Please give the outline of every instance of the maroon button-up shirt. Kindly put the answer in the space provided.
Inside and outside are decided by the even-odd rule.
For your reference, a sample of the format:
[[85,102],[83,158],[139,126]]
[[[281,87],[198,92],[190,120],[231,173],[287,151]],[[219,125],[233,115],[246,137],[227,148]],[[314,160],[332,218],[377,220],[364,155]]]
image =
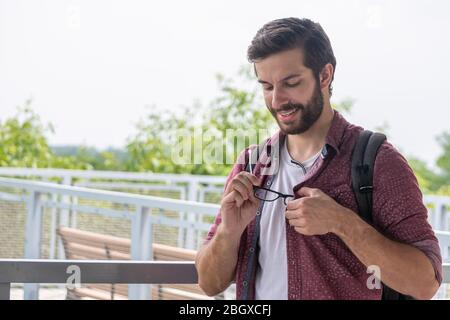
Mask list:
[[[298,233],[286,223],[286,241],[288,276],[288,299],[381,299],[381,289],[370,289],[366,286],[369,275],[366,268],[339,237],[332,233],[316,236],[306,236]],[[423,251],[430,260],[434,268],[437,281],[442,283],[442,262],[438,242],[430,225],[427,220],[427,210],[422,201],[422,195],[415,177],[406,160],[389,142],[385,141],[379,149],[375,163],[373,186],[373,225],[379,232],[393,240],[411,245]],[[322,190],[340,204],[358,213],[357,203],[351,185],[351,159],[352,151],[359,134],[363,129],[347,122],[341,114],[336,111],[326,138],[326,152],[309,171],[304,181],[294,188],[294,192],[305,186]],[[255,277],[257,270],[257,249],[254,237],[256,223],[254,219],[247,227],[241,238],[236,275],[237,299],[254,299]],[[255,174],[265,181],[270,177],[261,174],[270,162],[271,156],[270,147],[263,153],[255,169]],[[227,180],[227,184],[238,173],[244,169],[248,152],[248,148],[241,153]],[[206,242],[213,237],[221,220],[220,211],[208,234]],[[284,135],[278,133],[267,141],[267,146],[276,146]]]

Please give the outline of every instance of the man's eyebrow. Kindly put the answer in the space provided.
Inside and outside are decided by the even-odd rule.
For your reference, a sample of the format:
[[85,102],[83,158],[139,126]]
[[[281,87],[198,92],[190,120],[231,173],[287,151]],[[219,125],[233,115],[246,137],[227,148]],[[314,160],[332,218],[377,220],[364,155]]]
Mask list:
[[[292,74],[282,79],[281,81],[285,81],[290,79],[298,77],[302,75],[301,73],[295,73],[297,74]],[[269,83],[261,79],[258,79],[258,82],[262,84],[269,84]]]

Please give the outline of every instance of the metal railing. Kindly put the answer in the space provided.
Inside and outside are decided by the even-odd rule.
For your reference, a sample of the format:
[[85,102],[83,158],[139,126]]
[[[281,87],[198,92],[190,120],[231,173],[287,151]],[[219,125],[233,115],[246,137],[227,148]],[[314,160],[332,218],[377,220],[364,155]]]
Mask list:
[[[72,186],[70,185],[106,190],[129,192],[140,194],[155,193],[166,197],[170,192],[172,197],[175,193],[177,199],[193,201],[217,203],[223,189],[226,177],[222,176],[193,175],[185,174],[163,174],[139,172],[130,172],[62,169],[0,167],[0,176],[32,179],[42,181],[56,181],[63,185]],[[202,243],[195,230],[181,226],[178,235],[178,246],[190,249],[194,249]],[[180,212],[180,219],[193,223],[197,221],[203,221],[204,216],[190,211]],[[53,228],[50,258],[61,257],[62,251],[61,245],[57,254],[53,255],[56,238],[55,228]],[[63,224],[76,228],[78,211],[71,210],[71,219],[63,222]],[[77,203],[77,196],[70,197],[64,196],[63,202]],[[56,225],[56,217],[53,213],[51,225]],[[61,219],[68,219],[66,213]],[[208,199],[213,196],[214,200]]]
[[[101,283],[130,284],[130,290],[135,289],[142,289],[144,284],[190,284],[197,283],[197,273],[195,267],[194,262],[128,261],[115,261],[63,260],[11,260],[0,259],[0,300],[10,300],[10,291],[12,283],[38,283],[67,284],[70,280],[70,285],[79,285],[83,283]],[[70,279],[75,273],[77,271],[80,282],[74,282]]]
[[[165,262],[117,261],[55,260],[10,260],[0,259],[0,300],[8,300],[10,296],[11,283],[68,283],[68,274],[71,274],[74,266],[78,268],[80,283],[105,283],[128,284],[189,284],[197,283],[198,278],[194,262]],[[450,283],[450,264],[443,264],[443,283]]]
[[[152,259],[152,232],[153,226],[159,226],[163,225],[184,228],[197,232],[200,237],[200,231],[208,231],[211,224],[196,220],[188,221],[169,217],[159,214],[163,210],[168,210],[178,212],[188,211],[195,215],[215,217],[219,209],[218,205],[212,204],[125,193],[102,190],[97,190],[79,187],[60,185],[52,183],[17,179],[0,178],[0,186],[19,191],[19,193],[12,193],[0,192],[0,199],[11,201],[26,202],[27,211],[25,237],[25,259],[41,259],[42,224],[43,208],[54,208],[60,210],[61,217],[59,226],[68,226],[69,210],[75,210],[81,212],[131,220],[131,260],[147,260]],[[76,203],[66,201],[71,197],[101,201],[107,201],[115,204],[119,204],[134,208],[134,210],[122,210],[81,205]],[[25,299],[36,299],[38,292],[38,285],[28,284],[25,288]],[[130,298],[139,298],[142,293],[130,290]],[[60,249],[64,252],[60,241]]]
[[142,181],[164,181],[170,183],[175,183],[190,182],[194,181],[198,183],[213,184],[224,184],[226,177],[222,176],[199,175],[181,174],[162,174],[156,173],[134,172],[112,171],[86,170],[54,169],[34,168],[33,168],[0,167],[0,176],[29,177],[51,178],[56,177],[71,179],[78,178],[90,180],[95,179]]

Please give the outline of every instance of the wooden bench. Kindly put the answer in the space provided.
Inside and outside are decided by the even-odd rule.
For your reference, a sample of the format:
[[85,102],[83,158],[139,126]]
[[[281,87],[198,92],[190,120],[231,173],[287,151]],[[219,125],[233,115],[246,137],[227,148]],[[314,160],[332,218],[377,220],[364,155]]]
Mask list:
[[[117,260],[130,260],[131,239],[129,239],[80,230],[66,227],[61,227],[56,231],[62,240],[65,249],[66,259],[81,259],[104,260],[108,259]],[[81,288],[68,289],[67,294],[67,299],[96,299],[105,300],[128,299],[128,285],[124,284],[83,284]],[[206,295],[197,284],[174,284],[156,285],[152,285],[152,299],[163,300],[182,300],[205,299],[215,299]],[[153,252],[154,260],[167,261],[194,261],[197,251],[154,243],[153,246]],[[223,299],[223,296],[217,296],[216,299]]]

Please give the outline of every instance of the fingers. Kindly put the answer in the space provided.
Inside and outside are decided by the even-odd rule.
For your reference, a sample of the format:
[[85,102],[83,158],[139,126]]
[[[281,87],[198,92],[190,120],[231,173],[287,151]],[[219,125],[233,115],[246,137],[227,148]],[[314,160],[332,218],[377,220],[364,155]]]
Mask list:
[[249,179],[252,184],[256,186],[260,186],[261,181],[260,180],[259,178],[258,178],[254,175],[247,172],[243,172],[243,175],[248,179]]
[[246,201],[247,200],[254,197],[253,194],[254,193],[253,188],[254,185],[259,185],[260,183],[259,179],[254,175],[247,172],[241,172],[235,176],[232,181],[228,185],[226,194],[234,190],[238,191]]
[[301,218],[305,216],[305,214],[302,210],[294,209],[292,210],[286,210],[285,215],[286,219],[288,220]]
[[299,219],[295,219],[289,220],[289,224],[293,227],[300,228],[304,228],[307,224],[305,220],[306,219],[301,218]]
[[288,221],[289,225],[290,225],[293,227],[305,227],[307,224],[306,218],[301,211],[297,211],[287,210],[285,216]]
[[260,184],[260,180],[254,175],[244,171],[242,172],[240,172],[235,178],[235,179],[240,181],[248,186],[253,193],[253,186],[259,186]]
[[233,190],[237,192],[241,195],[244,200],[248,200],[250,196],[253,192],[252,187],[247,183],[240,180],[235,180],[231,183],[233,183]]
[[244,199],[240,194],[240,193],[234,190],[224,197],[221,203],[223,204],[221,205],[228,204],[233,204],[233,206],[235,202],[236,206],[237,207],[241,207],[245,200]]
[[246,200],[248,199],[244,199],[241,194],[238,193],[240,192],[235,191],[231,192],[234,194],[234,198],[236,203],[236,205],[238,208],[241,207],[245,200]]
[[302,197],[308,197],[320,195],[321,191],[320,189],[305,187],[301,187],[297,192],[298,195]]
[[289,210],[294,210],[299,208],[303,204],[304,200],[300,198],[301,199],[295,199],[288,202],[286,209]]
[[229,193],[234,189],[235,181],[239,181],[244,184],[248,189],[249,187],[249,191],[253,192],[253,185],[258,186],[260,185],[260,182],[258,178],[254,175],[244,171],[243,171],[239,173],[228,183],[228,184],[225,191],[225,195]]
[[301,227],[295,227],[295,229],[294,227],[295,231],[299,233],[304,235],[308,235],[308,233],[306,229],[307,228]]

